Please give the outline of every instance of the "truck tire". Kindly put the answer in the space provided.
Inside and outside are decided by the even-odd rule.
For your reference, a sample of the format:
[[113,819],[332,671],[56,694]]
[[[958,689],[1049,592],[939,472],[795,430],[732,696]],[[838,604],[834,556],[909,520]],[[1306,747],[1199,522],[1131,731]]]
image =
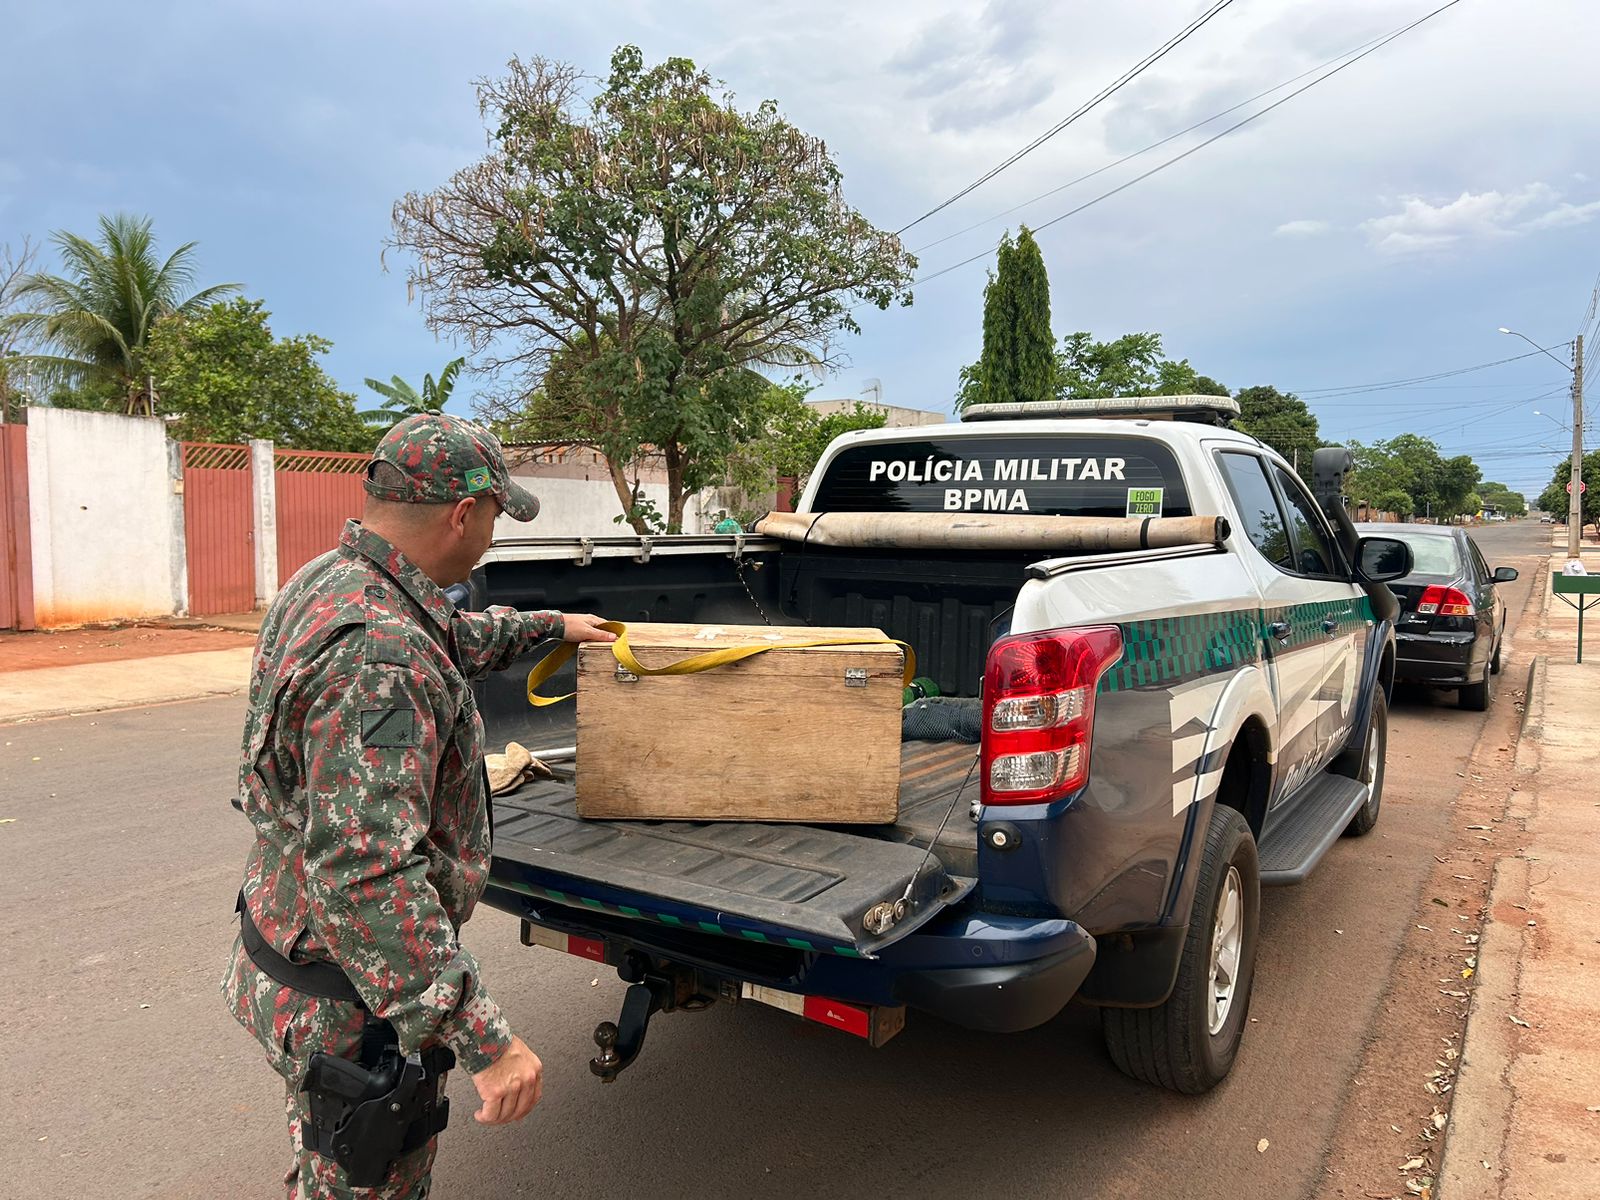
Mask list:
[[1486,664],[1483,677],[1478,683],[1461,687],[1458,693],[1458,704],[1461,709],[1476,712],[1486,712],[1491,705],[1493,690],[1493,674]]
[[1259,916],[1259,882],[1256,844],[1244,816],[1218,804],[1213,810],[1206,830],[1194,905],[1173,991],[1162,1005],[1147,1009],[1102,1008],[1102,1034],[1110,1057],[1119,1069],[1135,1079],[1190,1095],[1208,1091],[1226,1077],[1232,1067],[1246,1023],[1257,948]]
[[1372,712],[1365,744],[1359,752],[1348,751],[1338,757],[1329,769],[1334,773],[1356,779],[1369,787],[1369,799],[1354,815],[1344,831],[1344,836],[1365,836],[1376,825],[1381,807],[1387,744],[1387,701],[1380,687],[1374,692]]

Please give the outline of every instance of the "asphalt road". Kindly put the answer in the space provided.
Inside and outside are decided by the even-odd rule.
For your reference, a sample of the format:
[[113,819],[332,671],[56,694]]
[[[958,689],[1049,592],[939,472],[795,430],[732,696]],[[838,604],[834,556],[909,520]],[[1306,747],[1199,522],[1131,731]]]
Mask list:
[[[1049,1026],[1015,1036],[981,1036],[912,1013],[906,1031],[883,1050],[753,1005],[657,1018],[643,1058],[614,1085],[600,1085],[586,1070],[595,1022],[616,1017],[624,987],[583,960],[518,945],[515,921],[484,909],[466,933],[513,1025],[546,1061],[545,1102],[523,1126],[488,1130],[473,1123],[471,1082],[456,1072],[450,1084],[457,1111],[435,1174],[438,1196],[857,1196],[1286,1197],[1317,1195],[1321,1156],[1337,1128],[1363,1044],[1461,780],[1457,775],[1485,720],[1439,695],[1407,690],[1396,699],[1383,818],[1370,838],[1342,841],[1307,885],[1267,892],[1252,1023],[1232,1079],[1208,1097],[1185,1098],[1135,1084],[1116,1072],[1101,1050],[1094,1013],[1072,1007]],[[249,828],[229,805],[244,702],[225,698],[0,729],[0,1040],[0,1126],[7,1146],[0,1195],[51,1197],[271,1197],[287,1158],[280,1085],[217,996]],[[1491,563],[1524,567],[1524,579],[1505,588],[1513,634],[1549,531],[1524,524],[1487,529],[1479,539]]]

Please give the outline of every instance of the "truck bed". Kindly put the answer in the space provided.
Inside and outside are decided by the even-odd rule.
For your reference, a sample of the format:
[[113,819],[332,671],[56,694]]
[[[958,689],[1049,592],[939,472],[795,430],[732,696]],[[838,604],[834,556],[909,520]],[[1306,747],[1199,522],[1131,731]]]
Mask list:
[[[886,826],[829,826],[741,822],[597,821],[577,817],[575,775],[569,764],[556,764],[558,779],[533,781],[493,799],[495,882],[516,889],[518,878],[541,880],[530,894],[559,902],[569,898],[549,880],[562,877],[591,899],[598,890],[655,899],[723,916],[728,914],[797,932],[817,948],[870,954],[875,945],[895,940],[971,890],[977,869],[976,833],[968,811],[977,783],[969,777],[978,747],[960,742],[903,742],[900,820]],[[899,898],[913,878],[911,912],[886,937],[876,938],[861,930],[861,918],[874,904]],[[937,835],[935,855],[925,862],[925,850]]]
[[[537,905],[546,923],[575,908],[633,922],[645,919],[757,943],[772,939],[791,948],[870,956],[970,893],[977,878],[978,838],[968,810],[979,789],[973,767],[979,747],[963,742],[902,742],[899,817],[880,826],[582,820],[576,814],[574,764],[558,764],[559,777],[494,798],[495,840],[490,903]],[[873,625],[913,644],[923,673],[947,696],[977,696],[986,650],[1023,582],[1028,556],[1018,554],[902,555],[760,546],[735,557],[729,539],[661,539],[647,555],[635,544],[625,558],[597,541],[574,559],[571,546],[533,542],[499,545],[474,578],[472,604],[590,611],[623,621]],[[526,661],[478,681],[476,691],[490,751],[515,740],[533,751],[576,744],[572,706],[531,708],[526,700]],[[869,909],[907,894],[905,917],[877,935],[863,925]],[[576,674],[569,663],[545,685],[550,695],[572,690]],[[935,855],[924,853],[937,834]]]

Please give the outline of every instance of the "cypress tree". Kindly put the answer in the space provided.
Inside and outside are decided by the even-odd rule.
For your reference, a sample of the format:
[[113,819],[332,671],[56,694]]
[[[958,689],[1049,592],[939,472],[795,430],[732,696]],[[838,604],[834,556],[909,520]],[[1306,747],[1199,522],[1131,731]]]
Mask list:
[[970,398],[981,403],[1007,403],[1049,400],[1055,395],[1056,365],[1054,342],[1050,322],[1048,278],[1038,244],[1024,225],[1014,242],[1008,234],[999,247],[997,269],[985,288],[982,354],[975,370],[976,394]]

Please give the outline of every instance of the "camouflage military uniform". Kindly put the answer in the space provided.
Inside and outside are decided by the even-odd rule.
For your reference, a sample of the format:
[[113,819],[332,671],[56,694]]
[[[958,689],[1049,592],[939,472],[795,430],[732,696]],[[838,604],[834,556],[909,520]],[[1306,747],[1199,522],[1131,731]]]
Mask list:
[[[238,792],[256,834],[242,886],[245,911],[272,950],[297,962],[328,960],[342,969],[373,1013],[391,1023],[406,1054],[442,1042],[474,1075],[490,1066],[510,1043],[510,1030],[457,934],[483,893],[489,865],[488,813],[482,780],[482,726],[468,681],[528,653],[542,639],[563,634],[561,614],[493,608],[484,613],[459,613],[437,585],[379,535],[350,521],[337,549],[308,564],[282,590],[263,624],[254,665]],[[238,1021],[258,1039],[285,1082],[295,1161],[286,1179],[289,1196],[413,1197],[426,1195],[434,1142],[396,1162],[383,1189],[350,1191],[337,1165],[303,1148],[299,1133],[309,1114],[307,1097],[297,1090],[313,1052],[356,1057],[365,1014],[353,1003],[310,996],[280,984],[257,968],[237,938],[222,989]]]

